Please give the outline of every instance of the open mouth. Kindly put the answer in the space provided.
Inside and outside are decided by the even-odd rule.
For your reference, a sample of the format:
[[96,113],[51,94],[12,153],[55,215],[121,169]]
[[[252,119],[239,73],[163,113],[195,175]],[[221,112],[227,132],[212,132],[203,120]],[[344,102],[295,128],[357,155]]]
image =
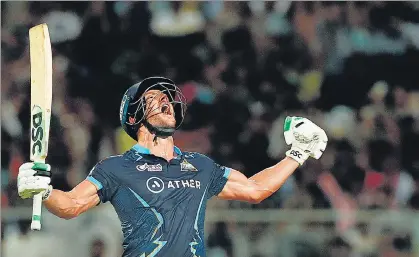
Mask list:
[[168,115],[172,115],[171,110],[169,104],[166,104],[166,103],[162,105],[160,109],[161,113]]

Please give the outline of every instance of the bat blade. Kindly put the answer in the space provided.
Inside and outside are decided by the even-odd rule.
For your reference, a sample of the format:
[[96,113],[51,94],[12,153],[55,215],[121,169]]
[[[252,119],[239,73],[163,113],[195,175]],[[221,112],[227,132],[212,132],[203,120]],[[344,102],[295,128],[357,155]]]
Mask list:
[[[46,24],[41,24],[33,27],[29,30],[30,52],[31,76],[31,111],[30,152],[30,160],[36,163],[45,163],[48,152],[48,148],[50,125],[52,98],[52,55],[50,39],[48,28]],[[40,230],[41,226],[42,193],[34,196],[32,219],[31,230]]]
[[48,152],[48,146],[51,114],[52,94],[52,54],[49,34],[47,24],[42,24],[29,29],[30,45],[31,79],[31,133],[30,159],[35,162],[45,162]]

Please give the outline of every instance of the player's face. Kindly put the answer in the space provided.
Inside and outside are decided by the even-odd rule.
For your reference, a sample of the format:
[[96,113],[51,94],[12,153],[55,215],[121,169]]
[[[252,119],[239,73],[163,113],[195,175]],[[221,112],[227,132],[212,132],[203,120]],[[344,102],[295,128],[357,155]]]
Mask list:
[[167,95],[158,90],[150,90],[145,93],[146,105],[147,120],[151,125],[159,127],[163,127],[174,128],[176,125],[176,120],[174,116],[174,108],[172,104],[171,104]]

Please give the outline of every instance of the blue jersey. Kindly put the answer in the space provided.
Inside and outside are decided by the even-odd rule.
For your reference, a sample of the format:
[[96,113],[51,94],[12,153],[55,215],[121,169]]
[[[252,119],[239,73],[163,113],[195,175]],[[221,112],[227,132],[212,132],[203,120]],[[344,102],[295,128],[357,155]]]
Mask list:
[[108,158],[98,163],[91,171],[87,179],[96,185],[101,202],[111,202],[120,220],[124,239],[123,245],[124,249],[123,257],[153,257],[166,256],[205,257],[204,234],[204,224],[206,205],[207,200],[221,192],[227,181],[231,169],[219,165],[209,158],[199,153],[182,152],[176,146],[174,150],[178,155],[169,162],[162,158],[150,154],[149,150],[136,144],[132,149],[121,155]]

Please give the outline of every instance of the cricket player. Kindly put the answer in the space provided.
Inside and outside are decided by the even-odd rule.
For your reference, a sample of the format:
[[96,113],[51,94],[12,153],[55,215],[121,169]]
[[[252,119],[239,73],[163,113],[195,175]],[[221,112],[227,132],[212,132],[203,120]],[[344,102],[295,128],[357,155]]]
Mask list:
[[48,164],[42,165],[31,163],[25,163],[20,167],[18,177],[18,192],[23,199],[30,198],[43,191],[43,203],[50,212],[59,217],[66,219],[74,218],[101,203],[111,202],[120,220],[124,238],[123,244],[124,250],[123,257],[159,257],[163,256],[184,257],[205,257],[204,226],[206,203],[211,197],[216,196],[222,199],[259,203],[277,191],[290,175],[310,157],[319,159],[327,146],[327,136],[322,129],[307,119],[300,117],[287,117],[284,126],[285,142],[291,146],[284,159],[274,166],[267,168],[248,178],[239,171],[219,165],[207,156],[194,152],[185,152],[175,146],[172,135],[181,124],[186,114],[186,99],[172,80],[161,77],[149,77],[129,88],[124,95],[120,108],[120,122],[127,134],[138,142],[129,150],[123,154],[106,158],[93,167],[86,179],[69,192],[53,189],[50,183],[51,169]]

